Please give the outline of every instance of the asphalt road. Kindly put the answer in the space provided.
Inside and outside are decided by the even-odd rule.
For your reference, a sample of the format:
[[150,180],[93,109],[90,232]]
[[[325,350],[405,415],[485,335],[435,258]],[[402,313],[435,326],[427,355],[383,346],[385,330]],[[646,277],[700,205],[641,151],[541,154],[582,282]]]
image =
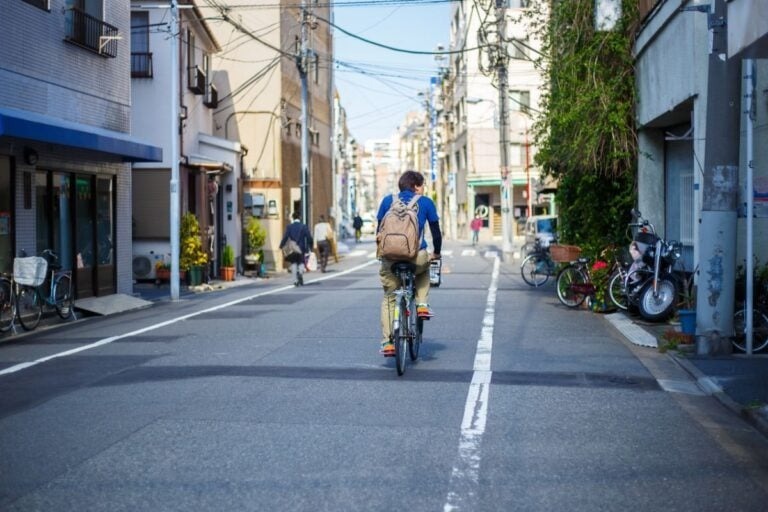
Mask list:
[[398,378],[392,361],[378,355],[380,290],[376,263],[363,254],[351,255],[327,274],[309,274],[306,287],[293,288],[285,278],[158,303],[149,309],[75,323],[0,344],[0,510],[189,511],[195,510],[428,511],[764,510],[768,499],[768,444],[764,437],[702,392],[669,359],[633,348],[599,315],[560,307],[551,286],[531,290],[521,279],[516,264],[501,262],[493,253],[448,244],[441,288],[432,290],[431,302],[437,316],[426,325],[422,358]]

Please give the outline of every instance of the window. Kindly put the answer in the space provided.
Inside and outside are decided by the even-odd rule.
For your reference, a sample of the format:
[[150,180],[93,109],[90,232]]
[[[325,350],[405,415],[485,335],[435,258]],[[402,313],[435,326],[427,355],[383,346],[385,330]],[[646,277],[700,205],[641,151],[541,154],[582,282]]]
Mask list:
[[509,52],[510,58],[514,59],[527,60],[528,58],[528,51],[526,42],[522,40],[518,39],[512,39],[509,46]]
[[510,104],[510,110],[517,111],[525,113],[529,112],[530,108],[530,91],[526,90],[509,90]]
[[50,11],[50,7],[49,2],[51,0],[21,0],[24,1],[24,2],[44,10],[49,11]]
[[524,145],[517,143],[510,143],[509,150],[509,164],[512,166],[523,166],[523,151]]
[[146,11],[137,11],[131,13],[131,76],[138,78],[152,78],[152,55],[149,51],[149,13]]

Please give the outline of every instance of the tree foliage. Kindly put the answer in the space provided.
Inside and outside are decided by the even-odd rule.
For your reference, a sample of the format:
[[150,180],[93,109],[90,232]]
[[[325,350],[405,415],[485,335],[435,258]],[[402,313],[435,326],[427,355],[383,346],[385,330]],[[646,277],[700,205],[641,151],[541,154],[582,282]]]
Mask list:
[[609,244],[622,242],[636,192],[637,146],[634,116],[635,95],[632,44],[638,17],[636,0],[622,0],[622,16],[613,31],[596,31],[594,27],[594,1],[568,1],[540,2],[528,13],[534,33],[542,42],[542,53],[536,62],[548,81],[541,99],[541,114],[534,125],[534,136],[538,151],[534,160],[544,173],[558,181],[557,201],[560,219],[561,237],[564,241],[581,245],[587,253]]

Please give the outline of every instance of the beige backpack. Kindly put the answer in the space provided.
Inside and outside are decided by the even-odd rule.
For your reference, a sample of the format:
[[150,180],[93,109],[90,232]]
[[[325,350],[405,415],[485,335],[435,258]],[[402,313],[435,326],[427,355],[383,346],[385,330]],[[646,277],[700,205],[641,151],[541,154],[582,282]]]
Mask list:
[[418,218],[418,207],[417,202],[420,196],[416,195],[406,204],[394,193],[392,205],[382,219],[377,237],[379,256],[390,260],[410,260],[416,257],[420,246]]

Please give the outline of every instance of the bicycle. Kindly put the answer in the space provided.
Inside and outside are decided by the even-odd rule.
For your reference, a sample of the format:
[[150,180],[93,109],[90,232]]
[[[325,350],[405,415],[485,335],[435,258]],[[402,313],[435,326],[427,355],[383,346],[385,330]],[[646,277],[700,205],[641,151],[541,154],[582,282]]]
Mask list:
[[521,264],[521,274],[524,281],[529,285],[535,287],[543,286],[548,281],[549,277],[557,275],[557,263],[551,259],[549,248],[542,246],[538,238],[534,243],[531,251],[523,260]]
[[[72,287],[72,270],[62,270],[58,260],[58,256],[49,249],[45,249],[40,257],[14,258],[14,279],[19,286],[16,292],[16,301],[17,317],[24,330],[34,330],[39,324],[44,305],[53,306],[60,317],[65,320],[75,317],[73,305],[74,301],[74,295]],[[41,289],[46,281],[49,283],[48,296],[41,294]],[[17,272],[17,261],[19,261],[19,272]],[[48,268],[52,269],[48,275]]]
[[[593,270],[601,274],[600,281],[604,279],[607,284],[606,294],[607,300],[623,310],[627,307],[613,296],[618,293],[611,288],[618,283],[624,285],[624,277],[627,273],[627,266],[622,262],[614,247],[607,248],[600,256],[603,267],[598,269],[590,265],[590,258],[579,257],[580,251],[576,246],[565,246],[566,250],[559,250],[563,254],[558,254],[554,259],[561,262],[565,259],[572,260],[558,272],[556,283],[557,295],[561,303],[568,307],[576,307],[582,304],[588,297],[595,298],[597,294],[597,288],[593,281]],[[613,251],[613,263],[607,274],[602,274],[602,270],[607,268],[607,264],[602,260],[608,251]]]
[[411,361],[415,361],[418,359],[422,337],[424,319],[418,317],[416,309],[415,294],[415,264],[408,262],[395,262],[391,268],[393,273],[400,281],[400,286],[392,293],[395,297],[395,306],[392,312],[391,331],[392,342],[395,347],[395,364],[398,376],[402,376],[405,372],[406,360],[406,344]]
[[5,275],[0,276],[0,332],[7,332],[13,327],[16,314],[16,302],[13,283],[10,275]]
[[[755,295],[752,313],[753,320],[752,324],[753,335],[752,352],[759,352],[768,347],[768,284],[765,284],[760,292]],[[735,335],[732,341],[733,346],[742,352],[746,352],[746,310],[743,303],[741,309],[735,312],[734,317],[734,329]]]

